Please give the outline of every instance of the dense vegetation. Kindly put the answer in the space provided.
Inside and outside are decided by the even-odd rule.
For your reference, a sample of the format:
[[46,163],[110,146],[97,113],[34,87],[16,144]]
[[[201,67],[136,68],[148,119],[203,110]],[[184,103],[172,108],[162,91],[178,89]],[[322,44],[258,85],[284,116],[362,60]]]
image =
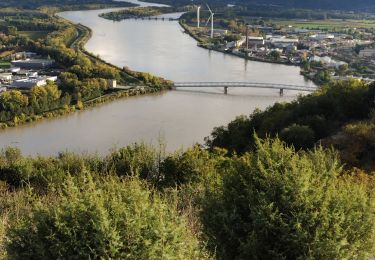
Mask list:
[[106,19],[117,21],[120,21],[126,19],[139,18],[146,17],[155,16],[167,13],[171,13],[175,11],[176,9],[169,7],[137,7],[133,8],[117,11],[106,13],[100,14],[100,16]]
[[256,138],[256,146],[253,151],[242,156],[228,156],[225,150],[220,149],[210,152],[197,146],[170,154],[161,149],[137,144],[114,151],[106,157],[91,155],[80,156],[64,152],[57,157],[42,157],[32,158],[22,157],[18,150],[10,148],[3,151],[0,156],[1,203],[0,212],[0,253],[12,259],[47,259],[63,257],[80,259],[105,258],[150,259],[202,259],[215,257],[219,259],[278,258],[324,258],[335,259],[365,257],[374,254],[375,224],[375,204],[373,183],[359,173],[351,175],[344,171],[334,152],[318,148],[307,152],[297,151],[278,140]]
[[176,207],[174,208],[158,195],[149,189],[137,179],[121,179],[114,177],[97,178],[94,182],[92,175],[68,178],[56,193],[56,197],[46,203],[44,198],[37,198],[31,210],[31,215],[19,220],[10,230],[10,242],[7,247],[11,259],[97,259],[101,258],[112,259],[205,259],[205,254],[200,250],[197,238],[188,230],[186,217],[178,215]]
[[304,148],[312,148],[316,142],[331,135],[340,130],[342,126],[351,121],[368,119],[371,112],[375,107],[374,101],[375,97],[375,84],[370,85],[357,81],[350,82],[337,82],[323,87],[313,94],[299,97],[297,100],[290,103],[277,103],[264,111],[256,111],[248,117],[243,116],[238,118],[225,127],[218,127],[213,132],[211,138],[208,138],[207,143],[211,148],[216,147],[223,147],[233,152],[242,153],[252,149],[255,145],[255,141],[252,135],[254,131],[261,137],[272,136],[278,136],[289,144],[293,144],[297,149]]

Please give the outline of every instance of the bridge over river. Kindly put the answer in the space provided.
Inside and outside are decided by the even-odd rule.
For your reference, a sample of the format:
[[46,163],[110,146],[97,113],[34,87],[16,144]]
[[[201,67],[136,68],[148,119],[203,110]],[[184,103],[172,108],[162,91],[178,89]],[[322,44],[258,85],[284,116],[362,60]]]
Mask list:
[[316,87],[302,86],[300,85],[286,84],[266,83],[252,82],[174,82],[174,89],[183,88],[187,87],[190,88],[195,88],[218,87],[224,87],[224,94],[228,94],[228,88],[232,87],[251,88],[259,88],[274,89],[278,89],[280,93],[280,96],[284,96],[283,95],[284,90],[293,90],[310,92],[314,92],[316,89]]

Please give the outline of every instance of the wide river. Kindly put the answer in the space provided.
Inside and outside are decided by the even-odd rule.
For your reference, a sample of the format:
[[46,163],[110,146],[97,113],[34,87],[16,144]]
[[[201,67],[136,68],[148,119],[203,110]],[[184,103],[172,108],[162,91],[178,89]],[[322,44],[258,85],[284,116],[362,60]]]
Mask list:
[[[250,89],[229,89],[229,94],[224,96],[222,87],[202,90],[185,90],[171,91],[161,94],[122,99],[66,116],[0,131],[0,148],[11,146],[19,147],[25,155],[50,155],[67,150],[78,152],[97,152],[105,155],[111,148],[124,146],[136,142],[156,143],[160,138],[167,142],[168,151],[189,146],[197,142],[202,143],[205,136],[208,136],[214,127],[226,124],[241,114],[250,114],[256,108],[263,109],[277,102],[294,100],[298,93],[294,91],[286,91],[283,97],[279,97],[278,90]],[[60,13],[59,15],[75,23],[80,23],[93,29],[93,36],[86,45],[87,50],[118,66],[127,66],[133,70],[147,72],[176,81],[247,81],[271,83],[288,83],[300,85],[314,85],[300,76],[298,67],[249,61],[229,55],[199,48],[194,39],[184,33],[177,22],[130,20],[114,22],[100,18],[98,14],[109,10],[96,10],[92,11],[75,11]],[[135,0],[130,2],[139,3]]]

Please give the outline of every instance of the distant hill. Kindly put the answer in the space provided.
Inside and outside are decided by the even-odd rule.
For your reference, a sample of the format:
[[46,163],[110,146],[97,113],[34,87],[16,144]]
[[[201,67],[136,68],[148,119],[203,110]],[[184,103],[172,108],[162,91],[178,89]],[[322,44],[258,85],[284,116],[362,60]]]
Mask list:
[[[208,3],[211,5],[216,5],[214,4],[222,5],[231,3],[241,5],[260,5],[291,8],[321,9],[334,10],[348,10],[370,12],[375,12],[375,0],[142,0],[146,2],[153,2],[167,4],[174,6],[180,6],[194,3],[195,4],[203,4]],[[126,5],[126,3],[113,0],[4,0],[0,0],[0,7],[11,7],[28,8],[33,9],[42,6],[53,6],[76,5],[108,4]]]
[[244,4],[249,3],[253,3],[267,5],[275,5],[287,7],[298,8],[324,9],[335,10],[351,10],[356,11],[356,10],[372,12],[375,10],[375,0],[236,0],[235,2]]
[[0,0],[0,8],[7,7],[13,7],[29,9],[34,9],[43,6],[65,6],[70,5],[68,6],[97,5],[114,5],[125,6],[129,5],[127,3],[110,0],[4,0]]

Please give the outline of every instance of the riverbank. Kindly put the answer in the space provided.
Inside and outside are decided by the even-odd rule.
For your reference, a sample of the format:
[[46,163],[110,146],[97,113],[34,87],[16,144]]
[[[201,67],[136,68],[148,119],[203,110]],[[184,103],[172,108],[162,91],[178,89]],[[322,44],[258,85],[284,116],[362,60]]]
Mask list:
[[[127,68],[120,68],[110,63],[87,51],[84,46],[92,38],[92,30],[89,28],[81,24],[75,24],[55,14],[53,15],[57,20],[61,19],[75,29],[76,33],[75,37],[70,39],[66,44],[66,48],[73,50],[77,53],[77,56],[81,54],[90,60],[96,66],[106,65],[120,75],[120,80],[117,84],[129,88],[125,90],[117,89],[109,89],[104,91],[103,95],[93,97],[89,99],[81,100],[80,99],[70,103],[69,105],[63,104],[57,108],[55,108],[38,113],[30,113],[24,112],[16,115],[9,120],[0,122],[0,129],[3,129],[41,120],[45,118],[52,118],[72,113],[78,110],[82,110],[87,107],[91,107],[110,101],[121,98],[149,94],[172,88],[171,87],[172,82],[152,75],[148,73],[135,72]],[[66,64],[62,63],[63,67],[68,67]]]
[[143,86],[139,86],[128,90],[113,90],[109,93],[83,102],[81,106],[74,105],[43,112],[44,113],[27,116],[25,114],[15,118],[11,121],[5,122],[0,122],[0,129],[4,129],[14,127],[31,123],[39,121],[46,119],[50,119],[70,114],[90,108],[94,107],[99,106],[108,102],[114,101],[122,98],[126,98],[149,94],[160,93],[163,91],[159,90],[148,87]]

